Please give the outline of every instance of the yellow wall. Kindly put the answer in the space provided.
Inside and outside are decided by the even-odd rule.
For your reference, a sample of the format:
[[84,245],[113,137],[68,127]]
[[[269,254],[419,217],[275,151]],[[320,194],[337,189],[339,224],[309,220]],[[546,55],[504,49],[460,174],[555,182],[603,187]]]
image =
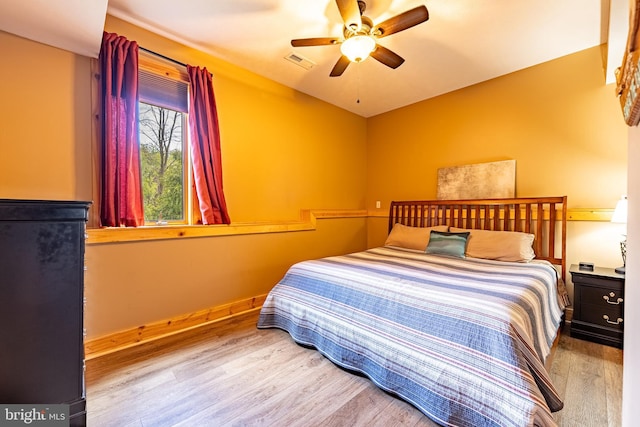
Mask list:
[[[297,220],[303,208],[363,209],[366,180],[366,123],[365,119],[221,61],[155,35],[108,16],[105,31],[114,32],[136,41],[142,46],[185,63],[206,67],[213,75],[220,125],[225,194],[232,222]],[[362,250],[366,244],[366,219],[321,220],[316,231],[191,239],[178,241],[91,245],[88,249],[87,295],[88,301],[88,334],[92,337],[267,293],[292,263],[304,259]]]
[[612,207],[626,188],[626,129],[613,85],[604,86],[600,47],[587,50],[368,119],[368,157],[367,200],[368,208],[373,209],[376,200],[381,200],[384,208],[393,199],[436,198],[437,168],[504,160],[516,160],[516,192],[518,196],[567,195],[570,207]]
[[[375,117],[368,120],[108,16],[106,30],[127,36],[145,47],[185,63],[205,66],[213,73],[221,127],[225,193],[233,222],[297,220],[300,209],[373,209],[379,199],[384,213],[391,199],[434,198],[436,173],[438,167],[510,159],[517,161],[517,191],[520,196],[568,194],[571,207],[613,208],[618,197],[626,191],[626,134],[612,86],[604,86],[598,48],[579,53]],[[88,338],[92,338],[267,292],[294,261],[355,251],[384,242],[386,219],[380,218],[319,219],[316,231],[88,245],[86,282]],[[0,149],[0,198],[73,199],[92,200],[90,59],[0,32],[0,53],[4,61],[0,71]],[[569,225],[570,263],[580,259],[613,266],[619,264],[618,236],[611,224],[575,222]]]
[[0,198],[21,198],[74,199],[91,200],[91,154],[90,147],[91,131],[90,86],[89,59],[65,51],[29,41],[0,31],[0,55],[2,62],[0,69]]
[[[279,221],[298,220],[301,209],[363,209],[366,190],[366,119],[238,68],[109,17],[105,29],[138,41],[140,45],[184,62],[207,67],[213,74],[221,129],[225,191],[232,222]],[[86,253],[86,326],[89,339],[126,329],[267,293],[291,264],[299,260],[362,250],[366,247],[366,219],[362,218],[318,219],[316,231],[185,239],[130,243],[88,245]],[[0,54],[4,60],[0,72],[0,112],[3,118],[0,128],[0,198],[67,199],[91,200],[91,118],[90,59],[0,32]]]
[[291,265],[297,261],[364,250],[366,239],[366,220],[362,218],[319,220],[317,230],[295,232],[132,243],[89,245],[87,249],[86,295],[87,301],[87,329],[90,339],[121,330],[139,326],[266,293],[273,287]]
[[[568,196],[569,208],[614,208],[617,200],[626,192],[627,132],[613,85],[605,86],[600,47],[590,49],[368,119],[367,209],[375,209],[375,201],[382,201],[380,211],[385,213],[391,200],[436,198],[438,168],[503,160],[516,160],[516,196]],[[622,264],[619,246],[622,230],[618,224],[587,222],[571,222],[568,226],[568,262],[591,261],[598,265],[614,267]],[[369,246],[376,246],[384,242],[387,226],[386,219],[373,218],[369,222]]]
[[300,208],[364,209],[366,179],[366,119],[212,57],[157,36],[111,16],[107,16],[106,31],[117,33],[137,41],[141,46],[187,64],[205,66],[212,72],[220,125],[225,195],[232,222],[264,220],[298,219]]

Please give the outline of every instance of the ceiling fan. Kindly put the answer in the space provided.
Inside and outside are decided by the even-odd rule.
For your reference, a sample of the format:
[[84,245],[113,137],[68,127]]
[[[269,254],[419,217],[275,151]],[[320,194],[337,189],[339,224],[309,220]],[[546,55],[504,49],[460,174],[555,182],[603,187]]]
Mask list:
[[343,31],[344,39],[328,37],[297,39],[291,40],[291,46],[296,47],[331,45],[340,44],[342,54],[330,73],[331,78],[342,75],[351,62],[360,62],[370,56],[387,66],[394,69],[398,67],[403,63],[404,59],[392,51],[378,44],[376,40],[412,27],[428,20],[429,16],[428,10],[424,5],[416,7],[386,20],[381,23],[374,25],[371,19],[364,15],[366,4],[363,0],[335,0],[344,24]]

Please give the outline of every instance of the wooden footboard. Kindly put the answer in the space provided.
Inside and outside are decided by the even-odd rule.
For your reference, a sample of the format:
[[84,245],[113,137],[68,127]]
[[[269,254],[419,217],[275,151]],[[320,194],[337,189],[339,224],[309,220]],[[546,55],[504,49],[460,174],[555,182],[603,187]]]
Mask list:
[[468,200],[393,201],[390,206],[389,221],[389,232],[396,223],[416,227],[429,227],[439,225],[446,225],[459,228],[522,232],[534,234],[534,249],[537,259],[546,260],[560,267],[562,280],[565,280],[566,266],[566,240],[567,196],[555,197]]

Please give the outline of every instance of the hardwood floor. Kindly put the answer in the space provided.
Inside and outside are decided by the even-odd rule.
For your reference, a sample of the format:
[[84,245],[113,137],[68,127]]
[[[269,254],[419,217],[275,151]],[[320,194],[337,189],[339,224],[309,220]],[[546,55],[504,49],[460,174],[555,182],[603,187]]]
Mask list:
[[[412,406],[378,389],[370,380],[341,370],[318,352],[295,344],[287,333],[276,329],[259,330],[255,327],[258,311],[87,361],[86,368],[88,423],[89,427],[179,426],[436,426]],[[561,427],[616,427],[620,425],[622,368],[622,350],[575,339],[563,332],[551,369],[554,382],[565,401],[565,408],[554,415]]]
[[617,427],[621,425],[621,420],[623,353],[620,349],[570,337],[568,327],[565,327],[553,360],[550,373],[555,386],[565,402],[563,410],[555,414],[555,418],[559,425],[568,427],[579,426],[600,426]]

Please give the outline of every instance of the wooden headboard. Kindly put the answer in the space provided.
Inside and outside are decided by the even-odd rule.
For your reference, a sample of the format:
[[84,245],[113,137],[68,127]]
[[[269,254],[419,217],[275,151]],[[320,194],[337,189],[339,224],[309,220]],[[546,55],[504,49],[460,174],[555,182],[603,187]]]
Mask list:
[[546,260],[561,267],[561,278],[565,280],[566,264],[566,236],[567,196],[557,197],[469,200],[391,201],[389,216],[389,232],[396,223],[416,227],[429,227],[439,225],[446,225],[459,228],[527,232],[535,235],[534,248],[537,259]]

